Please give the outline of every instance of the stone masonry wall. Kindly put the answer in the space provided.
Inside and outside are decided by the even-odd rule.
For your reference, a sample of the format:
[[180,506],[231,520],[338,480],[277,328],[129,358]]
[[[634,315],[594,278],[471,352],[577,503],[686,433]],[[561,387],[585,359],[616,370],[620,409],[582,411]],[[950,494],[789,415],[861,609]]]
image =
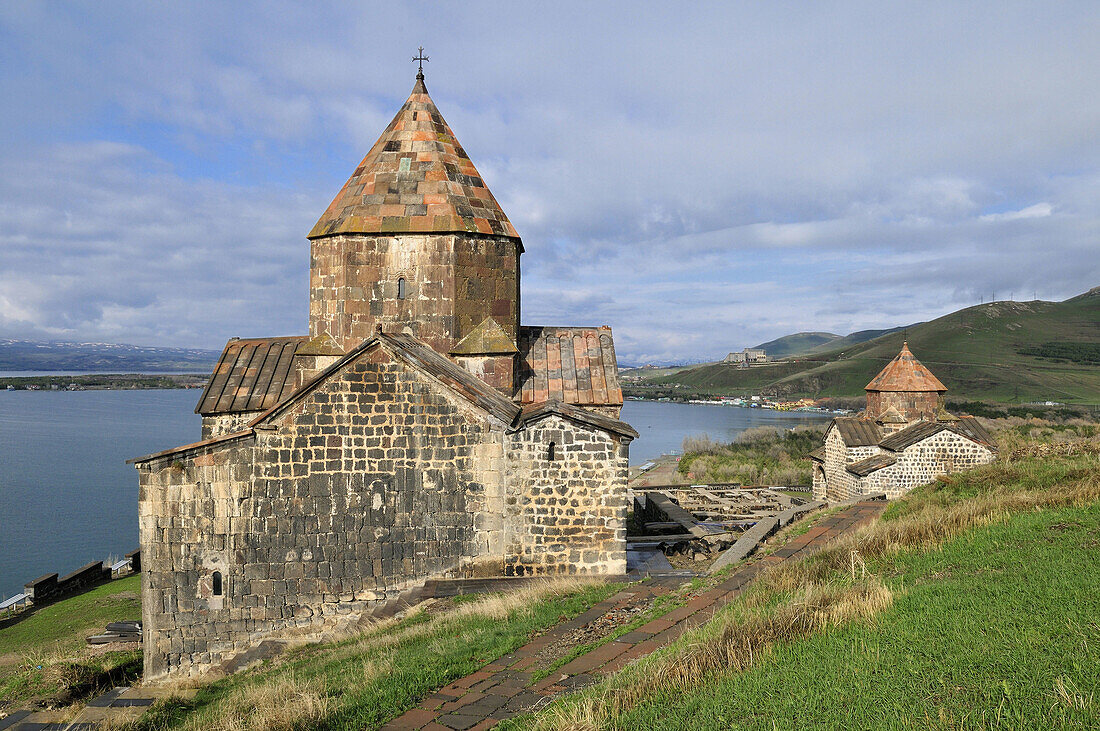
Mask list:
[[[504,427],[420,373],[392,360],[380,347],[365,354],[279,417],[275,428],[259,430],[251,447],[222,446],[211,453],[151,463],[141,471],[141,526],[143,557],[150,556],[145,575],[146,677],[197,672],[254,643],[263,635],[295,627],[315,628],[338,622],[431,576],[455,574],[486,560],[486,551],[496,548],[495,571],[502,571],[503,522],[476,518],[503,504]],[[219,570],[225,591],[216,601],[210,596],[211,576]]]
[[504,569],[507,576],[559,573],[594,574],[620,574],[626,571],[625,543],[627,499],[628,441],[595,429],[580,427],[556,415],[540,420],[510,436],[507,453],[508,485],[505,519],[507,544]]
[[911,446],[896,455],[897,462],[893,465],[871,473],[862,479],[861,489],[864,493],[885,492],[890,499],[898,497],[923,484],[929,483],[938,476],[969,469],[992,462],[995,458],[994,452],[988,448],[948,430],[944,430]]
[[876,445],[853,447],[846,447],[837,428],[830,428],[825,440],[824,492],[820,490],[817,479],[814,484],[814,499],[835,502],[849,499],[859,494],[860,485],[858,477],[845,470],[845,466],[882,452],[881,448]]
[[[458,234],[340,235],[311,241],[310,310],[310,337],[328,332],[346,352],[372,336],[380,322],[388,333],[409,330],[440,353],[448,353],[453,345],[492,314],[514,340],[517,333],[519,310],[519,280],[517,242],[508,238]],[[398,300],[398,279],[406,280],[406,297]]]
[[[234,639],[265,620],[264,610],[244,606],[245,585],[235,553],[237,535],[250,531],[254,524],[244,497],[251,493],[254,440],[250,438],[201,453],[167,460],[153,468],[139,471],[139,529],[142,557],[142,608],[145,643],[145,678],[151,678],[188,664],[209,665],[223,648],[232,646]],[[223,576],[223,595],[213,595],[213,576],[216,571]]]
[[923,419],[935,420],[944,405],[944,396],[936,392],[889,392],[867,391],[867,406],[865,411],[867,418],[877,419],[892,407],[897,410],[902,417],[911,422]]
[[240,431],[246,428],[248,424],[262,412],[258,410],[206,416],[202,416],[201,437],[204,440]]

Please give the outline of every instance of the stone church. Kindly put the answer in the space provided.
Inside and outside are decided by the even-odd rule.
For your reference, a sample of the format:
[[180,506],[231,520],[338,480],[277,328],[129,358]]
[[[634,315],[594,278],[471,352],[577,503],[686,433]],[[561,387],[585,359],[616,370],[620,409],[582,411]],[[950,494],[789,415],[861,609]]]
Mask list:
[[974,417],[950,415],[945,409],[944,398],[947,389],[912,353],[905,342],[900,352],[866,387],[867,407],[859,416],[835,418],[826,431],[823,445],[809,454],[813,464],[813,494],[815,500],[844,501],[868,494],[884,492],[888,498],[895,498],[936,477],[992,462],[997,454],[992,438]]
[[216,665],[268,635],[327,629],[437,577],[623,574],[626,568],[625,527],[628,445],[638,434],[619,418],[622,400],[611,330],[607,327],[521,327],[520,237],[428,94],[421,71],[410,96],[310,232],[309,335],[230,340],[201,397],[202,441],[133,460],[139,471],[146,677],[193,674]]

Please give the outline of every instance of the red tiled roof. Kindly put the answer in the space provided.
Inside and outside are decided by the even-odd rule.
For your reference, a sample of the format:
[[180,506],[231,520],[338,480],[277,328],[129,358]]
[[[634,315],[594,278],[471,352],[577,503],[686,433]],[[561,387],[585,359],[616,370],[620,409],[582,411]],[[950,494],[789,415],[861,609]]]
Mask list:
[[411,95],[340,191],[309,234],[310,239],[339,234],[470,232],[514,237],[518,235],[428,94],[422,78],[418,78]]
[[899,354],[864,388],[869,391],[904,392],[926,392],[931,391],[944,392],[948,389],[922,364],[913,355],[905,342]]
[[228,342],[194,411],[205,416],[267,409],[288,396],[294,390],[295,380],[292,363],[297,348],[309,342],[308,336],[244,339],[233,339]]
[[523,404],[537,403],[554,399],[577,405],[622,405],[623,397],[618,378],[618,372],[611,329],[604,327],[521,327],[519,336],[520,362],[520,399]]

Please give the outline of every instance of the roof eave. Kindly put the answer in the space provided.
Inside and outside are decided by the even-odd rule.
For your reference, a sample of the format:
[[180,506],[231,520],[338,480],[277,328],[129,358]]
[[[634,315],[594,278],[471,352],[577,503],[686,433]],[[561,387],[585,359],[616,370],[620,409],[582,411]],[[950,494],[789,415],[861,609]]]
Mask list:
[[159,452],[127,460],[126,464],[140,465],[170,457],[179,457],[192,452],[201,452],[213,448],[222,446],[228,443],[254,436],[254,431],[251,427],[244,430],[177,447]]

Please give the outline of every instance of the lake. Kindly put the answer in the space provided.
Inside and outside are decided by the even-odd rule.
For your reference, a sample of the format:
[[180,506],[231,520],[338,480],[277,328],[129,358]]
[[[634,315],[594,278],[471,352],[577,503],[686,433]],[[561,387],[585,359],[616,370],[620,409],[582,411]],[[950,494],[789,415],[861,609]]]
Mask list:
[[[136,469],[125,460],[199,440],[200,417],[193,412],[201,391],[180,389],[113,391],[0,391],[0,599],[20,592],[23,583],[50,572],[66,573],[93,560],[120,557],[138,547]],[[641,435],[631,446],[631,464],[638,464],[680,448],[684,435],[707,433],[714,440],[728,441],[747,428],[765,425],[787,427],[824,421],[818,414],[704,405],[627,401],[622,415]]]

